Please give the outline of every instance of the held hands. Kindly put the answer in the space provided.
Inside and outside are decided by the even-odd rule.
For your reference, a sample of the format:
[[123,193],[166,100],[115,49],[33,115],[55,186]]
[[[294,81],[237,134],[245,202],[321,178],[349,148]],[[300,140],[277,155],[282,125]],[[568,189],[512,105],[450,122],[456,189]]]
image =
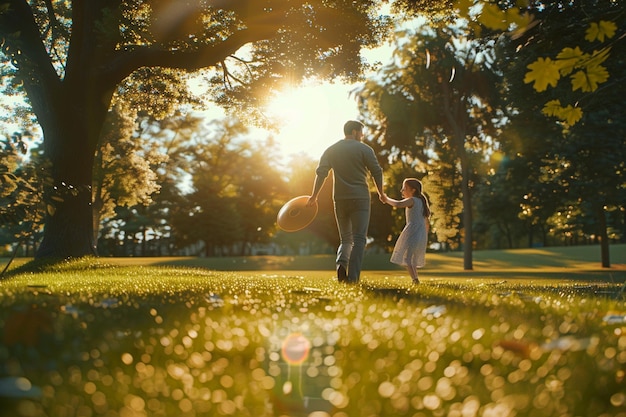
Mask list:
[[381,202],[383,202],[383,204],[387,204],[393,207],[401,207],[397,204],[401,203],[397,200],[395,200],[389,197],[388,196],[387,194],[383,193],[383,194],[379,196]]
[[307,208],[308,207],[314,206],[317,202],[317,197],[311,196],[310,196],[306,204]]

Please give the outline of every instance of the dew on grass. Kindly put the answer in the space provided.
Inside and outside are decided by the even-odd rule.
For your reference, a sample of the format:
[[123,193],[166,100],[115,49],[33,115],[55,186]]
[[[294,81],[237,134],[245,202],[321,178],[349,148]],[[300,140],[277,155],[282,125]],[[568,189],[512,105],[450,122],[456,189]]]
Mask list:
[[131,365],[133,362],[133,356],[129,353],[123,353],[121,357],[122,363],[124,363],[126,365]]
[[[589,415],[577,399],[581,378],[590,377],[599,385],[610,379],[592,377],[609,373],[618,384],[623,383],[626,339],[621,326],[602,321],[603,313],[578,313],[584,308],[599,311],[624,310],[619,304],[577,303],[567,289],[548,289],[541,303],[532,302],[539,287],[518,290],[516,296],[498,297],[504,286],[440,285],[420,287],[419,292],[432,291],[439,306],[446,305],[446,311],[439,316],[422,313],[433,306],[411,292],[396,291],[388,297],[339,286],[320,284],[319,280],[274,278],[245,278],[233,273],[221,278],[211,274],[195,275],[205,283],[193,282],[190,292],[181,281],[167,285],[136,279],[135,295],[124,298],[111,289],[89,290],[90,303],[64,293],[62,305],[73,305],[82,310],[80,316],[65,315],[54,318],[84,326],[66,326],[62,338],[73,342],[59,346],[65,359],[55,361],[57,375],[46,373],[43,385],[47,400],[57,396],[77,400],[67,387],[76,387],[91,398],[82,409],[85,413],[118,414],[122,411],[167,416],[173,410],[219,415],[233,414],[268,415],[266,405],[275,403],[274,414],[279,415],[279,403],[301,408],[303,416],[326,412],[307,408],[315,397],[325,401],[333,416],[361,415],[359,409],[372,415],[396,415],[409,407],[426,416],[437,402],[439,415],[491,415],[516,411],[521,415]],[[309,341],[309,353],[302,362],[289,364],[281,351],[285,338],[298,332]],[[596,415],[620,415],[613,408],[624,407],[624,400],[610,383],[600,387],[612,401],[602,403]],[[120,403],[126,392],[146,401],[142,408]],[[203,294],[220,294],[225,304],[217,308],[203,298]],[[79,375],[65,370],[64,362],[77,360],[83,372]],[[98,306],[100,299],[117,298],[122,301],[115,309]],[[463,308],[454,302],[457,296],[472,309]],[[567,405],[556,408],[554,398]],[[515,395],[514,389],[532,393]],[[290,384],[289,396],[281,391]],[[514,352],[513,342],[523,347]]]
[[551,350],[570,351],[574,352],[578,351],[585,350],[596,345],[598,341],[597,338],[578,338],[571,336],[564,336],[554,340],[545,343],[541,345],[541,349],[546,350]]
[[603,322],[609,325],[622,324],[626,324],[626,314],[608,314],[602,318]]
[[427,316],[431,315],[436,318],[446,313],[447,309],[444,305],[433,305],[426,308],[422,311],[423,316]]

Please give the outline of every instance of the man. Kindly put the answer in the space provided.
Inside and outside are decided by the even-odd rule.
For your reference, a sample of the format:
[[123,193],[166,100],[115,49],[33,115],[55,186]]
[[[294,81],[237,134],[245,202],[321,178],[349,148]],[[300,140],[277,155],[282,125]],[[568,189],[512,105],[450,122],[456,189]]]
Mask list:
[[363,124],[352,120],[345,123],[344,128],[344,139],[340,140],[326,149],[322,155],[317,168],[312,194],[306,204],[310,206],[315,204],[319,193],[331,169],[333,173],[333,195],[335,216],[340,236],[340,244],[337,251],[336,264],[338,281],[358,284],[364,255],[370,215],[371,198],[368,183],[368,175],[372,176],[381,202],[383,197],[383,171],[372,148],[362,142],[363,134]]

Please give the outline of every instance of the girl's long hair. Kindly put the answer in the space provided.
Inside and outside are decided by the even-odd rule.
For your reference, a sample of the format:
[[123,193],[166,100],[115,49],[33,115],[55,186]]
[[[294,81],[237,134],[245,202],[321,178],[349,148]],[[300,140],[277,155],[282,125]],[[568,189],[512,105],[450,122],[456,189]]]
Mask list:
[[405,185],[409,186],[410,188],[415,190],[414,196],[422,200],[423,204],[423,216],[426,218],[430,217],[431,213],[428,202],[426,197],[423,193],[423,187],[422,182],[415,178],[406,178],[404,181]]

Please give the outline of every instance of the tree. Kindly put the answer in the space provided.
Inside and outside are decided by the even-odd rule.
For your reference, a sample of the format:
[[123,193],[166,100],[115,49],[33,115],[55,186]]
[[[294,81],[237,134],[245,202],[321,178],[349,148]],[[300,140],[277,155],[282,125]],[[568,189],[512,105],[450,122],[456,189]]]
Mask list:
[[[139,195],[133,194],[135,190],[125,196],[122,201],[128,209],[122,209],[116,205],[114,215],[109,217],[104,216],[100,226],[101,230],[98,248],[99,255],[122,255],[118,251],[126,241],[120,237],[130,230],[127,222],[134,222],[133,216],[141,216],[150,221],[143,221],[143,226],[151,238],[149,247],[142,241],[142,246],[149,250],[150,255],[170,254],[174,247],[171,224],[171,218],[186,206],[184,193],[188,192],[191,160],[187,157],[186,151],[194,135],[200,130],[206,118],[197,112],[187,112],[183,114],[178,111],[167,117],[158,119],[142,111],[135,119],[127,116],[120,118],[127,120],[127,124],[132,126],[132,137],[124,141],[124,148],[130,151],[126,153],[126,157],[119,155],[118,159],[127,161],[124,165],[129,165],[143,180],[136,191]],[[150,195],[148,191],[158,185],[158,192]],[[150,199],[149,205],[141,204],[148,195]],[[124,192],[125,186],[118,190]],[[121,165],[117,161],[113,166]]]
[[493,67],[493,44],[488,40],[464,38],[465,32],[451,26],[447,28],[433,28],[423,27],[413,33],[407,30],[396,43],[395,62],[384,68],[358,93],[364,103],[364,110],[382,121],[385,135],[380,137],[387,148],[395,148],[399,155],[407,155],[419,160],[432,162],[446,155],[451,157],[453,161],[444,161],[459,169],[463,205],[462,224],[464,235],[464,269],[472,270],[472,199],[471,195],[476,173],[476,156],[491,145],[491,138],[497,131],[496,123],[498,115],[493,104],[496,96],[494,88],[498,76]]
[[[463,244],[462,228],[463,202],[458,196],[462,194],[460,173],[453,157],[444,155],[432,165],[427,174],[422,180],[424,189],[427,193],[430,201],[432,233],[436,238],[438,242],[444,244],[445,248],[457,250],[461,248]],[[439,153],[448,153],[452,150],[444,148]]]
[[182,210],[177,210],[172,217],[173,233],[181,238],[179,242],[188,244],[203,241],[206,255],[218,254],[225,248],[239,248],[237,255],[243,255],[250,244],[266,241],[274,233],[276,214],[285,197],[285,183],[277,167],[277,156],[272,153],[273,146],[271,136],[265,141],[253,142],[250,131],[238,120],[232,118],[212,121],[201,127],[191,138],[180,155],[191,163],[190,192],[183,195]]
[[[614,22],[620,29],[624,27],[624,15],[613,2],[596,1],[593,8],[584,7],[578,3],[563,4],[556,2],[546,4],[545,11],[536,14],[542,23],[529,30],[521,37],[505,43],[509,51],[503,55],[504,70],[507,75],[507,93],[510,105],[511,126],[507,130],[514,133],[513,137],[524,137],[521,141],[504,141],[503,146],[510,155],[515,155],[517,168],[526,165],[530,174],[521,178],[534,181],[535,185],[527,183],[529,203],[524,210],[528,213],[541,213],[543,219],[550,218],[569,235],[583,234],[600,236],[602,267],[610,267],[607,213],[624,208],[623,176],[626,143],[624,119],[626,107],[623,103],[624,56],[617,54],[604,54],[605,42],[614,35],[604,34],[600,40],[601,30],[591,37],[588,32],[573,31],[573,22]],[[543,103],[531,94],[538,86],[523,85],[519,75],[540,56],[559,54],[563,66],[563,53],[571,45],[583,42],[583,36],[589,45],[587,60],[594,61],[612,75],[603,86],[586,91],[584,96],[578,98],[585,108],[575,122],[538,123],[535,119]],[[577,90],[556,81],[553,87],[544,91],[541,96],[544,101],[577,97]],[[581,69],[573,64],[570,72],[562,75],[593,71],[587,66]],[[559,213],[568,213],[568,221],[563,220]],[[579,76],[571,75],[571,81],[576,84]],[[615,42],[623,39],[626,35],[620,35]],[[589,82],[596,83],[592,77],[588,77]]]
[[[303,248],[303,244],[307,244],[305,250],[309,253],[321,253],[335,251],[339,242],[339,238],[333,209],[332,184],[328,180],[321,189],[318,200],[318,214],[309,226],[302,230],[295,232],[285,232],[278,229],[273,239],[282,249],[284,253],[293,253],[298,254]],[[284,172],[284,181],[286,185],[286,193],[284,199],[280,202],[280,206],[296,196],[307,195],[312,191],[318,160],[312,158],[303,152],[290,157],[286,164]]]
[[242,231],[242,242],[240,255],[247,255],[249,246],[259,243],[267,243],[276,230],[276,215],[283,203],[286,193],[286,183],[280,170],[276,168],[278,158],[276,154],[272,154],[272,138],[267,141],[254,144],[247,153],[242,172],[243,181],[239,181],[239,188],[237,192],[237,209],[241,214],[240,226]]
[[92,191],[94,239],[96,242],[101,220],[114,215],[116,207],[131,207],[139,203],[146,205],[150,203],[152,194],[158,192],[160,187],[157,182],[157,175],[153,168],[165,162],[166,156],[155,150],[151,150],[148,144],[144,142],[140,136],[134,137],[136,113],[122,108],[122,103],[117,103],[110,111],[101,136],[102,146],[97,149],[94,164],[94,175]]
[[41,155],[41,149],[37,147],[29,148],[26,140],[30,138],[30,133],[26,132],[21,133],[17,132],[0,140],[0,223],[6,243],[14,245],[14,256],[20,245],[24,247],[24,252],[27,256],[30,250],[36,248],[36,242],[42,234],[43,222],[43,214],[47,209],[54,210],[50,206],[46,207],[43,201],[43,188],[50,179],[44,174],[45,162]]
[[[621,0],[594,0],[586,2],[575,2],[558,0],[545,2],[531,2],[479,0],[457,0],[449,7],[467,21],[470,28],[479,36],[484,31],[509,34],[512,39],[522,40],[519,44],[519,48],[528,47],[535,48],[539,45],[548,45],[550,52],[543,56],[535,56],[534,60],[525,64],[523,82],[531,85],[535,93],[543,93],[559,86],[562,94],[544,103],[540,113],[546,116],[555,118],[565,126],[573,126],[581,119],[588,100],[593,100],[611,78],[612,73],[605,63],[613,54],[613,49],[617,49],[618,43],[626,38],[623,24],[624,14]],[[560,42],[562,38],[536,34],[544,31],[543,26],[554,29],[553,20],[560,21],[563,36],[568,38],[571,33],[581,35],[579,40],[569,42],[558,49],[551,48],[554,42]],[[558,17],[564,14],[575,17],[567,22]],[[609,84],[619,83],[619,76]],[[576,16],[571,15],[572,10]]]
[[610,268],[609,241],[607,215],[608,211],[623,210],[626,206],[626,194],[623,189],[626,184],[623,176],[626,158],[626,107],[623,102],[624,87],[620,95],[614,94],[612,98],[606,97],[607,105],[605,109],[594,111],[587,111],[580,124],[574,127],[571,133],[562,144],[561,152],[567,163],[558,175],[560,180],[567,183],[571,201],[595,220],[595,227],[588,233],[598,236],[601,248],[601,263],[604,268]]
[[[91,208],[94,158],[101,139],[103,126],[113,98],[137,91],[149,92],[166,106],[177,101],[174,88],[172,100],[164,100],[159,94],[184,72],[216,67],[222,71],[221,83],[215,98],[224,104],[228,100],[253,104],[259,100],[279,82],[294,81],[313,74],[328,77],[344,76],[352,80],[360,74],[363,67],[359,54],[361,46],[373,46],[385,27],[385,19],[378,16],[374,0],[355,2],[332,1],[314,4],[301,0],[234,0],[229,2],[116,0],[76,0],[65,2],[29,2],[25,0],[0,0],[0,34],[3,40],[3,75],[13,76],[15,86],[24,92],[44,134],[44,151],[51,164],[50,173],[54,185],[47,193],[49,202],[54,197],[55,212],[46,217],[43,241],[37,254],[38,258],[58,258],[96,254]],[[256,95],[243,94],[252,90]]]

